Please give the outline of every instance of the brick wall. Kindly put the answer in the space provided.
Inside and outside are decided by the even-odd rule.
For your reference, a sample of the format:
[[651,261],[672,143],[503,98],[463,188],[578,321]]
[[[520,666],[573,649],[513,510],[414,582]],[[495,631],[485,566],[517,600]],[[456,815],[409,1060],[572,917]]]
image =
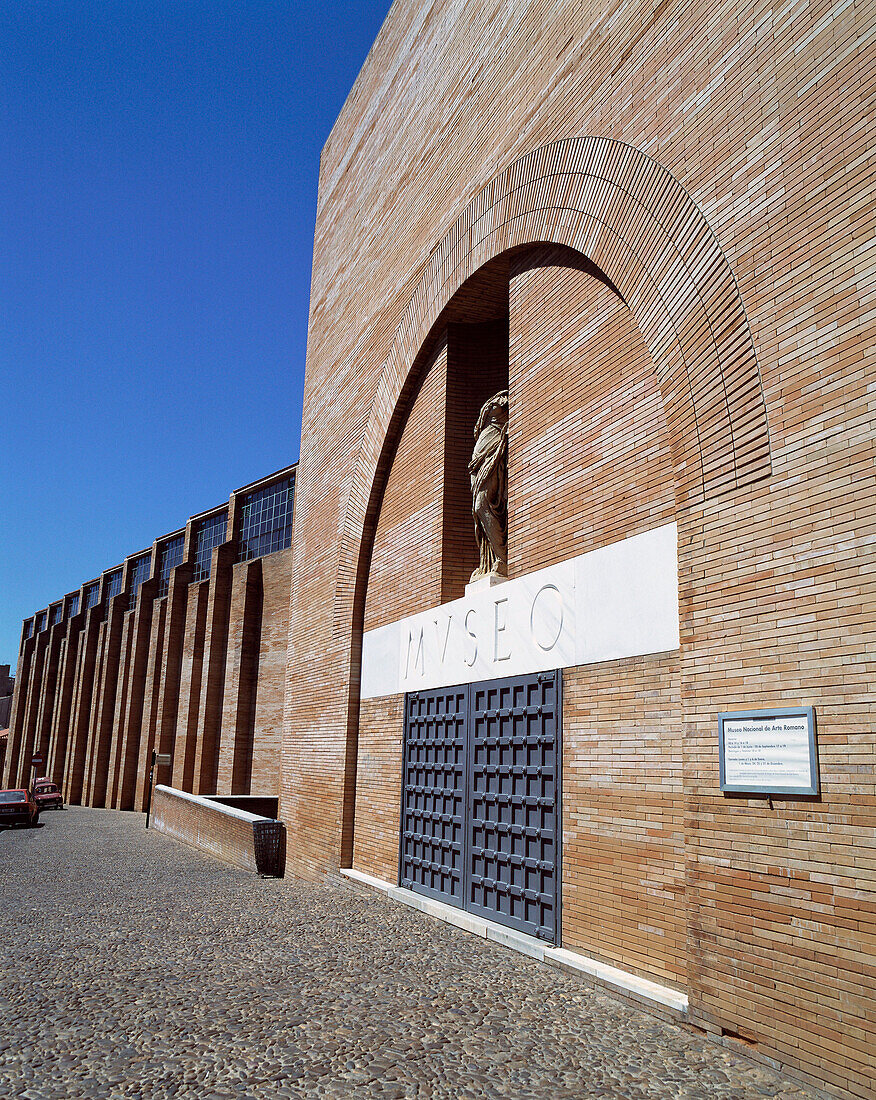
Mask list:
[[[562,271],[515,280],[520,296],[540,281],[545,298],[510,335],[532,332],[530,367],[520,369],[518,401],[525,397],[526,372],[552,356],[554,305],[579,327],[561,339],[586,344],[600,372],[569,378],[569,413],[622,392],[611,411],[623,460],[599,464],[604,441],[591,423],[570,434],[583,465],[549,515],[567,545],[598,544],[608,530],[637,530],[678,505],[682,645],[676,672],[658,660],[627,669],[617,683],[582,678],[574,713],[598,687],[597,711],[573,718],[582,739],[572,780],[579,797],[578,875],[593,889],[608,924],[605,952],[627,967],[686,984],[695,1021],[730,1034],[840,1095],[866,1097],[872,1088],[872,978],[863,973],[875,907],[865,839],[874,827],[872,680],[874,581],[873,319],[867,296],[872,232],[873,7],[671,3],[644,14],[641,5],[514,0],[495,11],[469,0],[395,3],[324,149],[321,165],[298,493],[281,803],[297,870],[314,875],[339,863],[354,810],[349,762],[358,740],[373,757],[370,711],[358,722],[356,637],[364,596],[362,559],[404,410],[407,377],[436,325],[460,321],[446,312],[465,278],[519,245],[549,241],[575,248],[617,285],[642,340],[610,294]],[[819,800],[724,798],[717,788],[717,713],[780,703],[816,706],[823,794]],[[648,754],[642,809],[630,812],[620,752],[612,798],[596,790],[601,747],[591,728],[630,744],[639,725]],[[515,509],[513,540],[536,562],[549,498],[532,476],[533,498]],[[595,835],[602,853],[628,867],[630,915],[601,888],[602,868],[585,865],[587,841]],[[686,923],[683,941],[670,909],[679,881],[675,834],[681,776]],[[570,879],[571,929],[584,945],[599,915]],[[661,418],[645,367],[643,341],[657,378],[666,442],[634,435],[638,417]],[[566,411],[551,394],[528,450],[537,473],[539,430],[552,438]],[[648,480],[660,466],[671,473],[671,493]],[[653,953],[641,955],[649,926],[655,928]],[[623,823],[612,833],[613,803]]]
[[232,570],[226,651],[226,663],[223,685],[220,739],[215,791],[236,794],[249,793],[253,747],[255,710],[262,617],[262,587],[261,562],[257,560],[236,564]]
[[179,790],[194,791],[195,757],[198,739],[199,706],[203,663],[209,581],[203,580],[189,587],[181,660],[179,693],[175,739],[176,747],[172,777],[172,785]]
[[389,698],[364,700],[361,705],[359,726],[353,866],[359,870],[393,883],[398,880],[398,868],[404,703],[404,696],[394,696]]
[[445,438],[445,399],[447,380],[447,346],[445,341],[435,354],[414,400],[408,430],[403,432],[387,484],[374,541],[365,611],[365,629],[371,629],[402,616],[417,608],[441,601],[442,494]]
[[629,310],[618,296],[590,273],[556,265],[555,250],[534,250],[523,255],[513,267],[510,285],[509,575],[518,576],[672,521],[675,513],[674,481],[666,423],[653,362]]
[[508,386],[508,345],[507,282],[505,278],[505,289],[497,306],[503,315],[496,320],[472,321],[479,313],[470,303],[460,307],[460,316],[468,318],[470,323],[450,323],[448,327],[449,361],[447,400],[448,408],[443,488],[444,527],[441,551],[442,583],[441,600],[446,601],[462,597],[472,572],[480,563],[472,515],[471,481],[468,467],[474,444],[474,430],[481,407],[491,396]]
[[[674,481],[667,427],[653,362],[627,305],[592,272],[558,264],[568,260],[559,249],[536,249],[522,253],[510,267],[509,573],[516,577],[672,521],[675,514]],[[686,983],[686,934],[682,715],[678,656],[631,659],[565,672],[563,695],[563,943],[614,965],[671,984]]]
[[[277,795],[285,679],[285,642],[289,631],[290,549],[236,565],[237,548],[232,538],[214,549],[210,578],[192,585],[193,551],[192,523],[188,527],[183,562],[171,571],[166,595],[159,598],[159,577],[147,578],[133,596],[129,563],[121,593],[86,609],[73,615],[23,641],[20,656],[21,683],[11,744],[3,765],[5,781],[27,781],[33,753],[42,752],[46,771],[62,785],[68,803],[144,810],[152,751],[170,755],[172,763],[156,767],[156,782],[174,781],[183,791],[227,793]],[[162,538],[153,545],[152,561],[158,561]]]
[[[873,458],[855,437],[855,399],[849,400],[846,431],[832,430],[826,397],[818,415],[826,421],[807,448],[778,454],[773,481],[736,499],[732,511],[705,506],[689,518],[680,535],[691,546],[680,589],[690,611],[682,674],[686,730],[685,785],[689,819],[687,846],[690,913],[689,949],[695,962],[693,1011],[709,1024],[727,1027],[779,1054],[785,1064],[806,1069],[835,1088],[865,1097],[873,1082],[872,1020],[876,1017],[876,990],[868,967],[875,932],[874,877],[867,851],[876,816],[872,617],[864,621],[874,599],[873,555],[866,545],[872,525],[861,512],[860,501],[876,491]],[[721,710],[784,704],[815,706],[822,791],[819,798],[726,798],[716,790],[717,748],[714,730]],[[842,485],[855,486],[846,497]]]
[[[365,600],[365,630],[372,629],[418,610],[461,596],[479,557],[471,512],[471,493],[468,466],[473,447],[473,431],[481,405],[490,396],[508,385],[508,329],[507,316],[497,320],[449,324],[410,408],[390,470],[377,521]],[[507,290],[497,309],[507,309]]]
[[150,822],[151,827],[236,866],[253,872],[257,871],[254,844],[253,823],[262,819],[260,815],[210,802],[202,798],[185,797],[185,793],[159,785],[154,791]]
[[289,599],[292,559],[291,551],[284,551],[261,558],[262,603],[260,635],[258,641],[258,663],[254,709],[254,734],[252,751],[250,788],[253,794],[277,796],[279,789],[283,712],[285,693],[285,648],[289,627]]
[[565,671],[563,687],[563,863],[562,914],[563,944],[620,968],[670,985],[687,986],[687,913],[685,891],[684,725],[681,708],[678,654],[660,656],[638,657]]

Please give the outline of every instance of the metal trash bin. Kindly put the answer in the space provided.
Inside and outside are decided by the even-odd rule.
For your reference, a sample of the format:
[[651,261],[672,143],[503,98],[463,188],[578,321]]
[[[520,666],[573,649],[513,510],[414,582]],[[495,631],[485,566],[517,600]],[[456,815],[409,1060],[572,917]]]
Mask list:
[[262,877],[281,877],[280,863],[282,842],[284,827],[281,821],[264,819],[253,823],[254,847],[257,871]]

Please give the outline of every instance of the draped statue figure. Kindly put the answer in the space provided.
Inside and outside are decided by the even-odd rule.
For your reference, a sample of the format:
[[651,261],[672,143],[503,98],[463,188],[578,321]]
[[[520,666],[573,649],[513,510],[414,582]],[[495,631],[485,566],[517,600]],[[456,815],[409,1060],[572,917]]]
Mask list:
[[471,580],[492,574],[507,576],[507,465],[509,404],[507,388],[494,395],[482,407],[474,430],[475,444],[469,467],[472,492],[472,511],[479,550],[479,565],[472,573]]

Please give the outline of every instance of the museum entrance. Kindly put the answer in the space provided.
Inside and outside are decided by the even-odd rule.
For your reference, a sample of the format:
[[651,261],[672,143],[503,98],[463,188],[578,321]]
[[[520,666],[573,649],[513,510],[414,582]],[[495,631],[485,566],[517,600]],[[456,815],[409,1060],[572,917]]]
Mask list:
[[558,942],[559,834],[559,784],[561,675],[558,671],[410,693],[405,696],[405,731],[399,873],[399,885],[553,943]]

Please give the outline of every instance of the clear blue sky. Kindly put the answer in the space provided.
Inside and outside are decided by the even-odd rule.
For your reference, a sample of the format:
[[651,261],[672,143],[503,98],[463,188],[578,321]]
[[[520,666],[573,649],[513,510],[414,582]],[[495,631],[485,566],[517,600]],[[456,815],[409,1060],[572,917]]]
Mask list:
[[15,0],[0,6],[0,376],[2,397],[3,501],[0,523],[0,663],[16,664],[21,620],[248,482],[297,460],[319,154],[390,5],[390,0],[314,3],[304,0],[104,0]]

